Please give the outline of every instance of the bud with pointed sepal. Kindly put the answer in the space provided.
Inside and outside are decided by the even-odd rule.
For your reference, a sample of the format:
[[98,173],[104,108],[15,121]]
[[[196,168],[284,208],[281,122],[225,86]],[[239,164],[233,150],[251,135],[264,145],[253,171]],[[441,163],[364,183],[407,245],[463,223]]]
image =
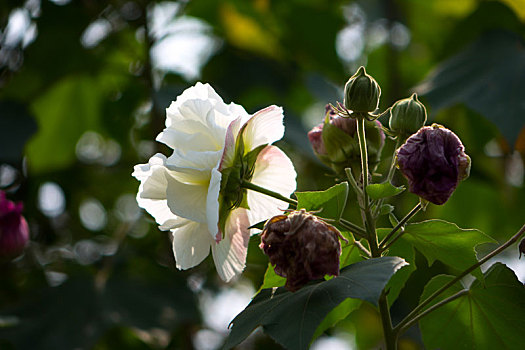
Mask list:
[[391,107],[389,124],[391,131],[395,134],[402,137],[404,139],[415,133],[422,127],[423,127],[427,119],[427,115],[425,107],[417,98],[417,94],[414,93],[410,98],[406,98],[398,101]]
[[[313,128],[308,134],[309,139],[315,154],[322,162],[334,170],[337,174],[344,175],[344,169],[349,167],[353,169],[360,170],[360,152],[357,131],[357,122],[355,119],[338,115],[331,105],[327,105],[324,122]],[[385,136],[380,121],[365,121],[365,125],[369,162],[371,169],[375,168],[379,162],[381,153],[385,140]]]
[[345,108],[354,112],[363,113],[367,113],[375,111],[378,107],[381,90],[375,79],[366,73],[365,69],[362,65],[358,70],[348,81],[345,86],[344,93],[344,104]]

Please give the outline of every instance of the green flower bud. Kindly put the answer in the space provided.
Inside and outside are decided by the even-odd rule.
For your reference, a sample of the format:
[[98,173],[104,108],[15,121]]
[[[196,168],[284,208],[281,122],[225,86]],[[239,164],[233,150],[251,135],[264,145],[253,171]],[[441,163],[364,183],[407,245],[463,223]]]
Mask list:
[[[357,121],[352,118],[339,116],[331,106],[327,104],[324,122],[315,127],[307,134],[315,154],[322,162],[333,169],[337,174],[344,175],[344,169],[348,167],[359,170],[361,166],[360,157],[360,150],[357,132]],[[379,162],[381,153],[385,140],[385,135],[379,121],[365,121],[365,127],[369,165],[373,171]]]
[[410,98],[406,98],[398,101],[392,106],[390,119],[389,123],[390,129],[398,135],[406,138],[415,133],[425,124],[427,117],[425,106],[417,99],[417,95],[415,92]]
[[375,111],[378,107],[379,99],[381,94],[381,90],[375,79],[366,73],[365,69],[362,65],[358,70],[348,81],[345,86],[345,91],[344,104],[345,108],[354,112],[364,112],[366,113]]

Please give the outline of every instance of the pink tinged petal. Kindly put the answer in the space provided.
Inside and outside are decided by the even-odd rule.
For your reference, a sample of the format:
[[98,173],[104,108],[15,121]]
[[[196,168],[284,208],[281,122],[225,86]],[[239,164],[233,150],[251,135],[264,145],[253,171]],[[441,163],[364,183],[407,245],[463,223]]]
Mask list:
[[[288,198],[296,189],[296,173],[291,161],[280,149],[275,146],[267,146],[259,155],[256,162],[253,176],[251,182],[262,187],[276,192]],[[283,210],[289,207],[288,203],[260,193],[248,190],[247,197],[250,209],[249,213],[250,221],[252,225],[276,215],[281,214]]]
[[212,253],[217,271],[222,280],[228,282],[234,277],[238,275],[244,270],[249,240],[249,220],[247,214],[247,210],[243,208],[238,208],[231,212],[227,220],[226,225],[224,239],[217,243],[212,243]]
[[187,219],[201,223],[207,223],[206,208],[206,200],[208,189],[208,185],[182,183],[168,173],[166,173],[167,182],[167,204],[171,211],[176,215]]
[[[211,171],[211,177],[208,189],[206,204],[207,221],[208,229],[209,233],[213,239],[216,239],[219,230],[218,226],[219,218],[219,194],[222,175],[216,168]],[[222,239],[222,234],[218,236]]]
[[171,231],[172,237],[172,246],[177,268],[182,269],[189,269],[201,263],[209,254],[211,243],[215,244],[208,234],[206,225],[188,220],[186,222]]
[[238,134],[242,124],[242,118],[238,116],[238,118],[231,122],[227,129],[223,151],[221,159],[219,166],[219,171],[220,171],[233,165],[235,156],[236,140]]
[[268,146],[261,151],[256,161],[254,173],[251,182],[255,184],[279,193],[288,197],[296,190],[296,178],[297,174],[291,161],[285,153],[275,146]]
[[281,107],[274,106],[270,106],[257,112],[247,121],[244,133],[244,139],[246,151],[252,150],[261,145],[270,144],[282,138],[284,134],[283,115],[283,111]]

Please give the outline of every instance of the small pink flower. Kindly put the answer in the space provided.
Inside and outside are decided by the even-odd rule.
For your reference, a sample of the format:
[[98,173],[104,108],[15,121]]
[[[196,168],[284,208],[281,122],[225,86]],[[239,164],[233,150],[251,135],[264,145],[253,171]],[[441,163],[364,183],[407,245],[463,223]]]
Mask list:
[[21,214],[23,207],[23,203],[15,203],[6,199],[4,191],[0,191],[0,260],[10,260],[20,255],[23,251],[29,239],[29,230],[28,225],[25,219]]

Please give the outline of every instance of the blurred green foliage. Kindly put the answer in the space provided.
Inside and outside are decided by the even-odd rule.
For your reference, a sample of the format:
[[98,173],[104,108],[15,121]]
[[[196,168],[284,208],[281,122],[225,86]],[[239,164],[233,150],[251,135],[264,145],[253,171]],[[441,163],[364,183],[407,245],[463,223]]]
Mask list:
[[[277,1],[265,0],[216,0],[165,2],[142,0],[121,1],[9,0],[0,2],[0,185],[11,199],[23,201],[31,232],[31,243],[22,257],[1,266],[0,307],[0,347],[19,349],[198,349],[197,336],[208,329],[221,342],[227,330],[219,331],[210,326],[202,300],[237,285],[226,286],[218,280],[210,260],[189,271],[178,271],[174,265],[168,233],[159,231],[151,218],[138,210],[134,198],[138,184],[130,175],[134,165],[145,162],[154,153],[168,150],[153,141],[164,125],[164,110],[177,95],[196,80],[210,82],[227,102],[234,101],[252,112],[271,104],[284,106],[286,133],[279,145],[290,155],[298,171],[298,191],[328,189],[335,181],[329,170],[315,159],[305,133],[324,118],[324,104],[342,99],[342,87],[351,72],[363,64],[382,86],[381,110],[417,90],[429,111],[429,121],[443,124],[459,135],[472,159],[471,177],[462,183],[445,206],[432,206],[416,216],[417,221],[435,217],[457,223],[461,228],[475,228],[502,242],[523,223],[525,203],[523,160],[525,153],[525,44],[525,2],[521,0],[490,1],[410,0],[336,1],[308,0]],[[392,318],[399,321],[415,303],[432,274],[450,272],[440,261],[428,267],[424,250],[413,252],[417,273],[405,268],[391,291],[398,297],[392,308]],[[354,333],[356,324],[366,329],[354,339],[359,350],[377,346],[382,336],[376,310],[365,303],[345,318],[354,309],[344,305],[330,317],[343,320],[325,334]],[[241,280],[257,290],[263,280],[268,261],[257,248],[257,237],[251,238],[247,269]],[[415,197],[404,192],[394,198],[395,212],[400,218],[414,206]],[[415,327],[400,341],[401,349],[421,349],[421,336]],[[248,348],[279,348],[260,333],[244,344]],[[395,144],[388,140],[383,152],[384,164],[376,171],[385,173]],[[171,41],[179,44],[161,50],[161,58],[174,57],[171,67],[162,64],[155,50]],[[348,208],[345,217],[360,221],[357,208]],[[194,60],[195,75],[180,65]],[[203,50],[187,45],[205,39]],[[405,180],[397,174],[393,183],[403,185]]]

